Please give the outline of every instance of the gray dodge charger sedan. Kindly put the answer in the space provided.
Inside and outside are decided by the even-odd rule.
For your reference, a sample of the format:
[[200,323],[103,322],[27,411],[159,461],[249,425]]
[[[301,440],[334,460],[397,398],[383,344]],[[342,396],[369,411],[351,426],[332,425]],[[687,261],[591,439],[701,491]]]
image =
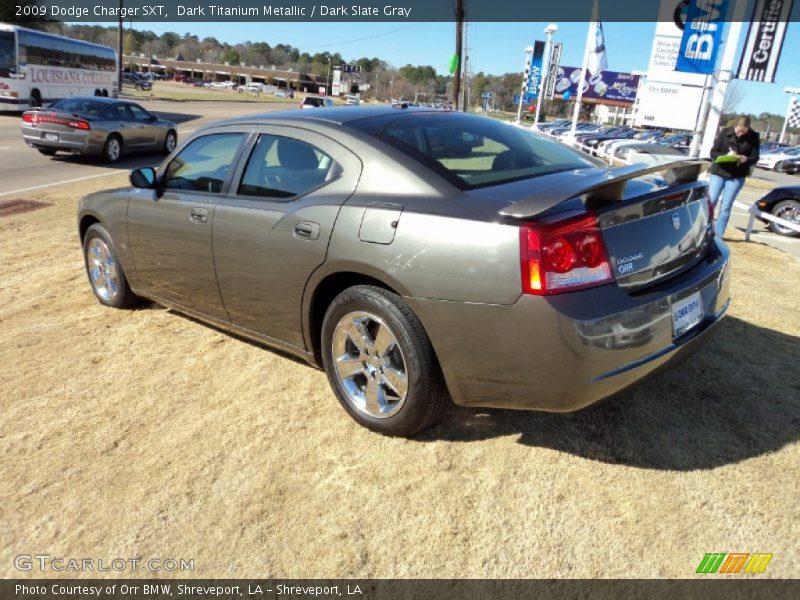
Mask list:
[[167,158],[158,170],[146,168],[131,172],[132,187],[91,194],[79,203],[78,223],[90,284],[101,304],[128,308],[147,298],[323,367],[342,406],[360,424],[387,435],[411,435],[434,423],[449,400],[463,406],[572,411],[591,405],[688,356],[703,343],[729,307],[729,251],[713,232],[706,185],[696,179],[703,165],[690,160],[657,167],[609,168],[527,130],[494,120],[458,113],[396,106],[283,112],[242,117],[207,126]]
[[56,102],[46,109],[26,111],[22,116],[21,129],[23,140],[44,155],[53,156],[59,151],[85,155],[96,155],[111,163],[118,161],[125,154],[138,151],[155,151],[172,152],[177,144],[177,129],[175,123],[160,119],[136,103],[104,97],[67,97]]

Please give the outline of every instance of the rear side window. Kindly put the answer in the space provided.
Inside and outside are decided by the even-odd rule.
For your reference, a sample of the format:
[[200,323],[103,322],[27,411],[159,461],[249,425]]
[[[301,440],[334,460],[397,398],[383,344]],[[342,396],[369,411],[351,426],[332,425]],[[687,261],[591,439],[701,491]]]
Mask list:
[[208,135],[196,139],[187,146],[169,163],[162,181],[162,185],[165,189],[195,191],[213,193],[220,193],[223,185],[231,168],[233,161],[244,137],[244,133],[225,133]]
[[310,192],[338,176],[340,169],[333,159],[318,148],[305,142],[287,137],[268,135],[260,135],[249,159],[238,191],[239,195],[283,199],[294,197]]
[[304,100],[304,104],[316,107],[323,107],[324,103],[323,99],[319,98],[307,98]]
[[591,167],[599,164],[568,148],[534,134],[528,130],[510,125],[497,120],[456,113],[409,113],[395,117],[353,121],[352,126],[372,134],[437,172],[462,189],[471,189],[550,174],[568,170]]
[[51,108],[84,115],[89,115],[93,116],[98,114],[106,108],[109,104],[88,98],[65,98],[56,102],[49,107]]

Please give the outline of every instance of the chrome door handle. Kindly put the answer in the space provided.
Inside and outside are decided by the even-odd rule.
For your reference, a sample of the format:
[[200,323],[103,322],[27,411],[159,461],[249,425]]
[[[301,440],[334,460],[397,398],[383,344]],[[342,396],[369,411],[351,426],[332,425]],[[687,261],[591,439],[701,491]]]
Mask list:
[[319,226],[317,223],[309,222],[299,222],[294,224],[294,237],[307,240],[316,240],[319,236]]
[[189,221],[196,223],[203,223],[207,222],[208,216],[208,210],[203,208],[192,208],[189,217]]

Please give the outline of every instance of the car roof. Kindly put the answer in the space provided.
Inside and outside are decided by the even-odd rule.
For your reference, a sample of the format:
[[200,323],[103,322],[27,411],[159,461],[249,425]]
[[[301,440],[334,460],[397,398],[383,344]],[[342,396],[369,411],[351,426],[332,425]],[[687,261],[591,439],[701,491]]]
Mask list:
[[451,114],[464,114],[438,109],[395,106],[378,106],[350,107],[341,106],[328,108],[323,111],[310,111],[297,109],[254,114],[241,116],[216,123],[211,126],[230,125],[249,123],[268,124],[273,121],[325,122],[332,124],[342,125],[363,119],[394,115],[428,113]]
[[68,96],[62,99],[76,100],[89,101],[96,101],[105,104],[111,104],[120,102],[133,104],[136,103],[126,100],[115,98],[100,96]]

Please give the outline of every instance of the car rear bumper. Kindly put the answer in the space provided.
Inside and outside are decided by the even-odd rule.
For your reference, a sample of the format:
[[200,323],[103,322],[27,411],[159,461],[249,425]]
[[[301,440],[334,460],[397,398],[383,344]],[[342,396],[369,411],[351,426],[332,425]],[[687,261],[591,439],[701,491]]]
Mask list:
[[[29,146],[40,148],[71,152],[82,154],[97,154],[101,152],[103,141],[95,142],[91,131],[58,131],[48,132],[39,127],[22,126],[22,138]],[[57,140],[49,140],[44,136],[49,133],[53,133],[59,136]]]
[[[611,396],[637,382],[688,357],[706,341],[727,310],[729,303],[728,249],[717,241],[703,262],[687,272],[644,292],[630,295],[613,285],[550,297],[523,296],[511,306],[458,303],[415,298],[406,299],[422,321],[433,343],[454,402],[459,405],[566,412],[578,410]],[[672,304],[696,293],[700,294],[704,317],[698,325],[676,338],[673,334]]]

